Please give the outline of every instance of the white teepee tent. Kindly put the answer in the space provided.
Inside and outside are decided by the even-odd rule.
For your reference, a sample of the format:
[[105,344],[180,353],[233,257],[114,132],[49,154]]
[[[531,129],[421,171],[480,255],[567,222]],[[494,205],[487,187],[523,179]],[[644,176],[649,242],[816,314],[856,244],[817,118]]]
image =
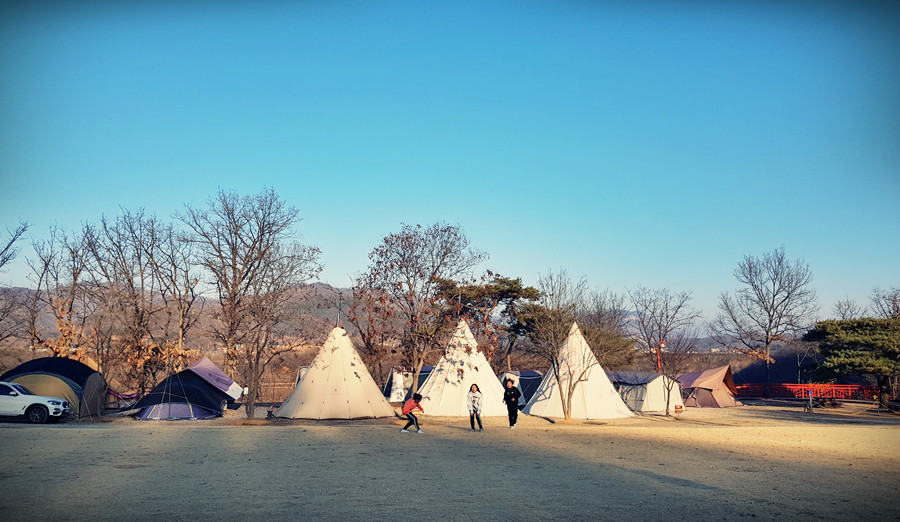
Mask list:
[[468,416],[467,396],[472,384],[477,384],[483,395],[481,416],[506,416],[507,412],[503,401],[503,388],[490,366],[484,354],[478,350],[477,343],[466,322],[461,320],[456,328],[445,353],[421,387],[419,392],[423,397],[421,404],[426,414],[440,416]]
[[577,324],[573,323],[566,340],[560,349],[558,359],[545,375],[538,389],[522,411],[525,413],[538,416],[563,418],[562,394],[553,367],[559,367],[560,381],[565,389],[569,389],[569,384],[575,379],[579,380],[573,389],[570,414],[572,419],[604,419],[629,417],[633,415],[611,383],[609,379],[597,360]]
[[337,327],[333,329],[311,365],[285,401],[274,413],[275,417],[317,419],[343,419],[389,417],[395,416],[394,410],[382,394],[352,344],[344,328]]

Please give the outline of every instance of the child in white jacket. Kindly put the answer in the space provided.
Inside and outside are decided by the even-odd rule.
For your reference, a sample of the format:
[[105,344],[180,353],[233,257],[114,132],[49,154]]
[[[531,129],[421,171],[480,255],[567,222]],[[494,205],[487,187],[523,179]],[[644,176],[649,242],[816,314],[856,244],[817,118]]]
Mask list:
[[480,417],[480,413],[482,408],[482,395],[477,385],[473,383],[470,388],[470,392],[467,395],[467,404],[470,415],[470,421],[471,431],[475,431],[475,420],[477,419],[479,431],[483,431],[482,422]]

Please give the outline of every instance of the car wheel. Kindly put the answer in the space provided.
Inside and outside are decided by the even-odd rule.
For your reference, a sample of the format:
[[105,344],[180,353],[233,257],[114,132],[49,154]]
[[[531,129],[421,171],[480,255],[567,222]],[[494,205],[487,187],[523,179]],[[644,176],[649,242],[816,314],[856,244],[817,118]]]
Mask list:
[[49,416],[47,408],[43,406],[39,405],[33,405],[27,409],[26,416],[29,422],[36,424],[41,424],[46,422]]

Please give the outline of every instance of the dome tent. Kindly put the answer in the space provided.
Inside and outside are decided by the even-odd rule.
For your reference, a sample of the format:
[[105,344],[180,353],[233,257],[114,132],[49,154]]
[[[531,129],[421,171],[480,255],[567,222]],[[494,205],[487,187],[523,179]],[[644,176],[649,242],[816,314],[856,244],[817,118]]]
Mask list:
[[108,386],[106,381],[100,373],[81,362],[64,357],[44,357],[25,362],[0,376],[0,380],[18,383],[32,393],[39,395],[58,397],[65,399],[70,402],[72,413],[76,417],[100,416],[105,406]]
[[734,398],[737,391],[733,378],[730,364],[700,372],[686,373],[678,377],[684,399],[684,405],[688,407],[724,407],[743,406],[741,402]]
[[134,416],[140,420],[166,420],[205,419],[223,415],[226,405],[241,396],[242,388],[238,385],[211,361],[205,357],[187,368],[166,378],[138,401],[132,408],[139,410]]

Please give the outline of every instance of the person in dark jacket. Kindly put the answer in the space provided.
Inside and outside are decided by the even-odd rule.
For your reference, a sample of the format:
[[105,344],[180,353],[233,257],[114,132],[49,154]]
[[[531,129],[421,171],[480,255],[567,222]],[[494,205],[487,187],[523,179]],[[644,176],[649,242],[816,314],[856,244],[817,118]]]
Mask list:
[[506,379],[506,386],[503,401],[506,405],[508,413],[510,428],[514,428],[517,422],[519,399],[521,397],[521,393],[515,385],[512,379]]

